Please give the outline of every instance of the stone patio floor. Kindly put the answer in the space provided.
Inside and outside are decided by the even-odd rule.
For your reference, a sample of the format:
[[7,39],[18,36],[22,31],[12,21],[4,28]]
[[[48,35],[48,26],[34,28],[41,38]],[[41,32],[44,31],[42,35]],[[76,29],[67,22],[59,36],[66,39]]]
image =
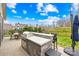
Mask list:
[[[5,37],[3,41],[2,42],[1,46],[0,47],[0,56],[29,56],[27,52],[22,49],[21,44],[21,40],[20,39],[18,40],[9,40],[9,37]],[[60,56],[69,56],[63,52],[63,48],[62,47],[58,47],[58,51],[63,55]]]
[[21,40],[20,39],[18,40],[9,40],[9,38],[7,37],[5,38],[4,39],[2,42],[0,49],[0,56],[28,56],[28,55],[21,47]]

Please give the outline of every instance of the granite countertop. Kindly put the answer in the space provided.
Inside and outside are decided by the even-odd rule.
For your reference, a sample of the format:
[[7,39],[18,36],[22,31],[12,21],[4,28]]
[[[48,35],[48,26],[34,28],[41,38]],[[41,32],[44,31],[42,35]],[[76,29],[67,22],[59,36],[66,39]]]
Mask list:
[[27,39],[30,40],[35,43],[41,46],[45,44],[47,44],[45,43],[52,41],[49,39],[43,38],[36,36],[32,36]]
[[[22,36],[24,38],[26,39],[24,40],[29,40],[41,46],[49,42],[51,42],[51,39],[53,35],[49,34],[41,33],[31,32],[31,34],[37,34],[35,35],[30,35],[29,32],[25,32]],[[50,38],[45,38],[48,37]],[[46,36],[44,37],[42,36]],[[31,36],[28,36],[29,35]]]
[[54,35],[43,33],[32,32],[32,33],[41,35],[52,36]]

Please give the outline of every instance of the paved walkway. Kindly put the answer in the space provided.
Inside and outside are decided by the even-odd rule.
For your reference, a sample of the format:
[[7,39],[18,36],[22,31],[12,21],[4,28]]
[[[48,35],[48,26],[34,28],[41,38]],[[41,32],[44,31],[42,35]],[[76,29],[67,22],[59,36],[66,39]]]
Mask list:
[[58,50],[61,54],[61,56],[70,56],[68,54],[64,53],[64,50],[63,52],[64,48],[60,47],[58,47]]
[[21,47],[21,40],[9,40],[9,38],[8,37],[4,38],[4,40],[2,42],[2,44],[0,48],[0,56],[28,56],[28,55]]
[[[21,47],[21,40],[9,40],[9,37],[8,37],[4,38],[4,40],[2,42],[2,44],[0,48],[0,56],[27,56],[29,55],[25,52],[27,51],[24,51]],[[62,47],[58,47],[58,51],[63,55],[61,56],[69,56],[63,52],[63,48]]]

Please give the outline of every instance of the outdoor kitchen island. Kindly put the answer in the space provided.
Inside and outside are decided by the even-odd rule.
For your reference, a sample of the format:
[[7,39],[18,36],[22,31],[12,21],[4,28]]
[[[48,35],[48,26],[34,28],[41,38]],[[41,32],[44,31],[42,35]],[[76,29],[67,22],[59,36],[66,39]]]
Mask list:
[[24,49],[25,50],[30,54],[28,55],[35,56],[44,56],[46,51],[51,48],[52,48],[52,35],[50,34],[39,33],[31,32],[27,32],[23,33],[23,35],[21,37],[21,45]]

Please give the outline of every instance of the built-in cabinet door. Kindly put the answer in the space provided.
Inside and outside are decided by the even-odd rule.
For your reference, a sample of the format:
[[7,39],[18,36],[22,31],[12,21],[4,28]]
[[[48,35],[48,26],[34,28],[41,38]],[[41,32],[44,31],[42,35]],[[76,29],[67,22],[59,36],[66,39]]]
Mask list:
[[21,41],[21,45],[26,51],[27,49],[26,43],[28,43],[26,41],[22,39]]
[[28,47],[27,51],[32,57],[33,54],[33,50],[32,52],[33,47],[31,42],[29,40],[27,43],[27,49]]
[[28,40],[27,44],[28,48],[27,46],[28,49],[27,50],[31,56],[40,56],[41,54],[40,47],[36,44],[32,42],[29,40]]

